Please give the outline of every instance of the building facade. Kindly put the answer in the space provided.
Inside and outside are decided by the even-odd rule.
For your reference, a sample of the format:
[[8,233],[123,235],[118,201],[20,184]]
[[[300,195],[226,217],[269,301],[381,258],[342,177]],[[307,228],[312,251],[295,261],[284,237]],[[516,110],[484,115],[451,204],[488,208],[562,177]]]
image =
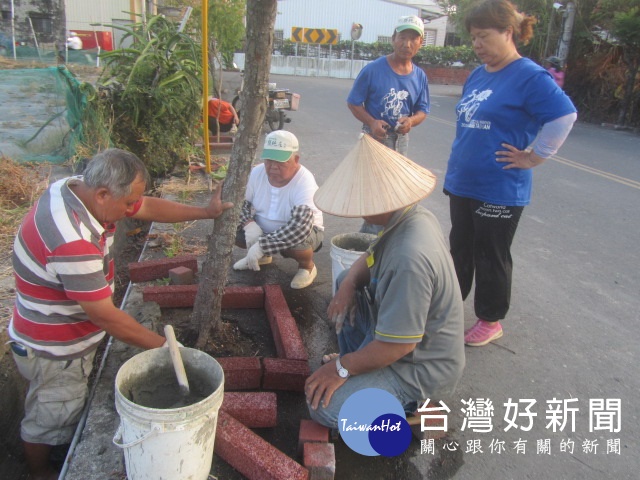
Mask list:
[[366,43],[381,42],[390,42],[396,20],[402,15],[415,15],[425,19],[425,46],[444,46],[446,34],[447,17],[439,14],[441,10],[434,1],[410,2],[379,0],[314,0],[279,0],[275,25],[276,38],[286,39],[291,38],[293,28],[324,29],[338,30],[339,40],[351,40],[350,34],[353,23],[357,23],[363,26],[362,33],[358,41]]
[[0,10],[2,15],[0,30],[4,35],[17,41],[44,47],[65,41],[69,32],[78,32],[83,42],[90,48],[94,46],[99,32],[107,32],[113,39],[113,45],[118,46],[119,31],[110,25],[126,24],[138,21],[138,15],[148,12],[148,8],[155,8],[153,3],[148,3],[144,0],[0,0]]

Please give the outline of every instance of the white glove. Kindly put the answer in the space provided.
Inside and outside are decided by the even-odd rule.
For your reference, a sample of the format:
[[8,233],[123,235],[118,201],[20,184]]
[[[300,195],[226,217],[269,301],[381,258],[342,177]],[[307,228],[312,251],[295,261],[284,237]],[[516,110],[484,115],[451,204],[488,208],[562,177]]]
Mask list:
[[259,240],[259,238],[263,233],[263,231],[255,221],[251,221],[251,222],[244,226],[243,229],[245,233],[246,248],[249,249]]
[[245,258],[247,262],[249,269],[256,271],[260,271],[259,260],[265,255],[260,247],[259,243],[255,243],[249,250]]

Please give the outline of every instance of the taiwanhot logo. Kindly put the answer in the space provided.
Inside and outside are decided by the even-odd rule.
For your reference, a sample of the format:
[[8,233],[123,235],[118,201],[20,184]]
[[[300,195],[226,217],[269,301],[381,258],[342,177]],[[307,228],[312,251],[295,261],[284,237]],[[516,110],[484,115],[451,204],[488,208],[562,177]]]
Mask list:
[[412,436],[411,429],[405,417],[404,409],[398,400],[390,393],[384,390],[375,388],[367,388],[352,394],[344,403],[340,410],[338,420],[338,429],[342,438],[349,447],[356,452],[368,456],[376,456],[380,455],[388,457],[396,456],[404,453],[409,446]]

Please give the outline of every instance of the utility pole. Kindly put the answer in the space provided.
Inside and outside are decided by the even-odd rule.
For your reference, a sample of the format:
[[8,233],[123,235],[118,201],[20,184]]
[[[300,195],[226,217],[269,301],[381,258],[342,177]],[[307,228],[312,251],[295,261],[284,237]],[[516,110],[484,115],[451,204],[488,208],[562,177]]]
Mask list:
[[575,4],[572,2],[568,2],[566,6],[564,26],[561,38],[559,43],[557,55],[561,61],[562,65],[565,65],[569,50],[575,16]]
[[14,61],[17,60],[16,51],[15,29],[14,5],[14,0],[11,0],[11,21],[12,39],[12,43],[13,57]]
[[351,42],[351,55],[350,74],[349,78],[353,78],[353,73],[354,51],[354,47],[355,43],[361,36],[363,28],[361,24],[353,22],[352,26],[351,33],[352,44]]
[[554,2],[552,6],[549,19],[544,50],[544,58],[548,57],[549,46],[551,33],[553,24],[554,24],[555,16],[556,11],[561,12],[565,7],[560,3]]

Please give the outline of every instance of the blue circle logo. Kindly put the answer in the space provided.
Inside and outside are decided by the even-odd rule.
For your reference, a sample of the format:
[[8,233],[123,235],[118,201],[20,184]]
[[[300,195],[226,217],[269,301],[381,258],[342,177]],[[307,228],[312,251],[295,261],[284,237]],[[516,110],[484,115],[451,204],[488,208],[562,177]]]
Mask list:
[[389,457],[402,454],[408,447],[411,441],[411,432],[410,427],[406,420],[404,409],[398,400],[390,393],[384,390],[375,388],[367,388],[352,394],[344,403],[339,412],[338,429],[342,438],[349,447],[356,452],[368,456],[376,456],[381,455]]

